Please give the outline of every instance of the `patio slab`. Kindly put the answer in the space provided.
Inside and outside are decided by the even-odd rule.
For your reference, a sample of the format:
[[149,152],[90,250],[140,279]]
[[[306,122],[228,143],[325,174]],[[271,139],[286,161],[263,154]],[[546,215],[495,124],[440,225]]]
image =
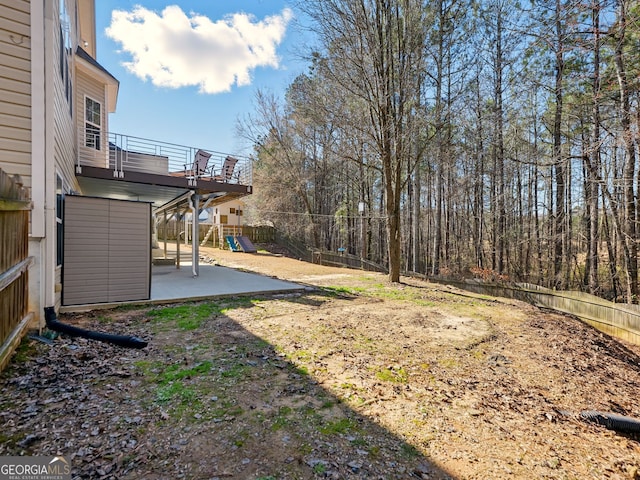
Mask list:
[[152,270],[151,295],[151,302],[169,300],[173,301],[186,300],[192,300],[240,294],[254,294],[304,291],[305,287],[301,285],[276,279],[258,274],[244,272],[225,267],[203,264],[199,264],[199,276],[193,277],[191,262],[181,262],[180,270],[173,266],[154,266]]
[[149,300],[87,304],[81,305],[60,306],[60,312],[79,312],[111,308],[124,304],[131,305],[135,304],[166,303],[174,303],[184,301],[194,301],[236,295],[289,293],[305,291],[308,287],[258,274],[239,271],[231,268],[204,264],[199,264],[199,276],[193,277],[191,262],[182,261],[179,269],[170,265],[156,265],[152,266],[151,291],[151,296]]

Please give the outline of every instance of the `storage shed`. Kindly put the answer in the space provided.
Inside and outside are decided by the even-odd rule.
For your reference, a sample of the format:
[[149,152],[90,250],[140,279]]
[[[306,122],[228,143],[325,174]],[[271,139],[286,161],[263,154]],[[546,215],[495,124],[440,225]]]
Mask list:
[[79,196],[66,196],[64,202],[64,251],[62,305],[71,305],[146,300],[150,298],[151,286],[151,203]]

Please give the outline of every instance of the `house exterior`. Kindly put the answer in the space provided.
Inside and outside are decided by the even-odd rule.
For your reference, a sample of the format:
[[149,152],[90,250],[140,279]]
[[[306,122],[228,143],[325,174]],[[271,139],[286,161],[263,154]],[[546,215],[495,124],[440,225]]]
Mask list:
[[[105,200],[144,201],[153,209],[152,215],[172,215],[190,208],[198,209],[200,199],[210,207],[226,197],[234,198],[251,193],[250,181],[240,175],[234,184],[187,175],[188,165],[197,149],[185,147],[176,155],[174,146],[164,152],[162,145],[137,141],[109,132],[108,114],[115,111],[120,84],[97,60],[94,0],[0,0],[0,169],[11,175],[19,175],[30,194],[32,205],[29,234],[29,254],[35,259],[29,274],[29,307],[42,326],[44,307],[59,307],[64,300],[65,276],[72,268],[62,268],[80,248],[64,244],[66,224],[75,219],[77,224],[92,220],[78,219],[78,214],[92,209],[82,206],[70,211],[74,218],[64,218],[65,198],[70,195],[89,196]],[[115,234],[107,229],[106,234],[113,238]],[[135,242],[148,242],[140,237]]]
[[80,119],[86,120],[85,106],[91,105],[91,121],[107,132],[108,112],[115,110],[119,82],[93,61],[96,53],[95,12],[93,0],[30,1],[26,0],[0,0],[0,62],[7,75],[0,82],[0,167],[7,173],[20,175],[31,196],[32,204],[29,251],[35,262],[30,272],[30,308],[39,319],[45,306],[60,306],[61,294],[62,253],[60,244],[62,209],[61,197],[66,193],[80,190],[75,174],[78,146],[76,126]]

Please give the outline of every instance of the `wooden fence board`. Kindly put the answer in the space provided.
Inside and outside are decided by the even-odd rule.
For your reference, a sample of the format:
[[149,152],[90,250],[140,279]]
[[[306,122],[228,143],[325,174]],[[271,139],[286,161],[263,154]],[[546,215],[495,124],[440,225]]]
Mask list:
[[530,284],[503,285],[471,280],[462,281],[443,278],[429,278],[433,281],[454,285],[458,287],[475,293],[517,299],[538,306],[573,315],[601,331],[634,344],[640,345],[640,312],[631,306],[624,304],[617,304],[582,292],[558,291]]
[[13,352],[19,343],[34,314],[28,313],[28,271],[33,262],[33,258],[28,256],[28,243],[29,213],[31,206],[27,191],[17,177],[11,178],[0,169],[0,371],[4,368],[9,361]]

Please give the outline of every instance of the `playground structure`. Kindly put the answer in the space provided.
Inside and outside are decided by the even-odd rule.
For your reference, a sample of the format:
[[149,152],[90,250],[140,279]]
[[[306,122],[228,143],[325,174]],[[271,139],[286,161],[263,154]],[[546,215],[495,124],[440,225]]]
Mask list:
[[253,244],[248,237],[242,235],[236,236],[229,235],[225,237],[226,242],[229,247],[233,252],[256,253],[257,251],[256,247]]

